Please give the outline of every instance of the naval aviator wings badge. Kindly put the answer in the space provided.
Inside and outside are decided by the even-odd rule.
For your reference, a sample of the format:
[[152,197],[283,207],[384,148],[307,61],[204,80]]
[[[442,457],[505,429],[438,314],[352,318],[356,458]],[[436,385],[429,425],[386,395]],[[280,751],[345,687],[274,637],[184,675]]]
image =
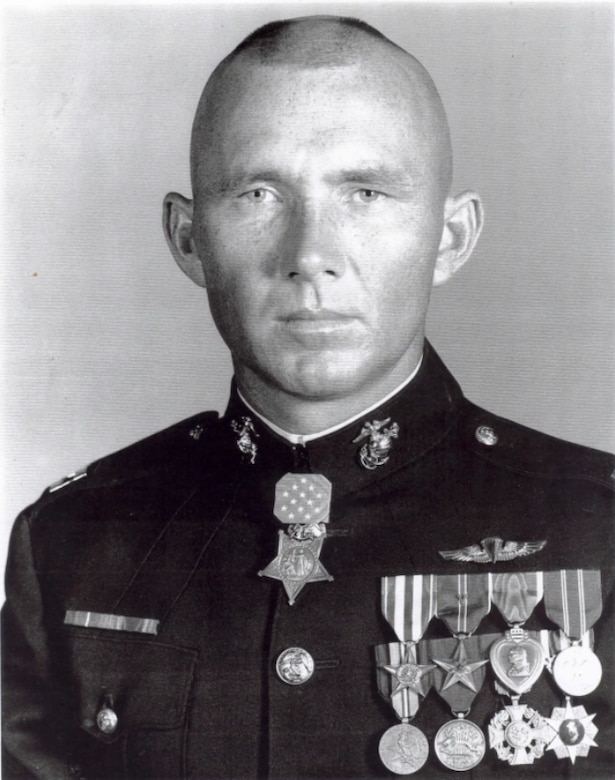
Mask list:
[[276,557],[266,568],[258,572],[260,576],[264,576],[281,581],[288,596],[290,605],[294,604],[296,598],[305,585],[311,582],[330,581],[334,578],[328,573],[319,559],[326,534],[331,496],[331,483],[321,474],[294,474],[290,473],[283,476],[276,485],[274,511],[275,516],[288,527],[287,531],[278,531],[278,549]]
[[512,560],[518,557],[524,557],[541,551],[546,544],[546,540],[536,541],[505,541],[498,537],[488,537],[481,540],[480,544],[471,545],[455,550],[449,550],[439,551],[440,556],[446,560],[452,560],[462,562],[485,563],[493,563]]

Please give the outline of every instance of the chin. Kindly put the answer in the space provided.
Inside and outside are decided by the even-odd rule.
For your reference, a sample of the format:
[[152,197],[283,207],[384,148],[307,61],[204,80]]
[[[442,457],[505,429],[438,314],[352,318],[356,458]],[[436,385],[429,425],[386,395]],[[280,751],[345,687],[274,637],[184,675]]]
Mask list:
[[293,367],[293,371],[286,372],[279,382],[283,389],[294,395],[315,400],[332,400],[352,395],[370,382],[367,373],[357,366],[353,367],[349,366],[338,356],[333,355],[323,359],[321,355],[317,360],[302,361],[301,365]]

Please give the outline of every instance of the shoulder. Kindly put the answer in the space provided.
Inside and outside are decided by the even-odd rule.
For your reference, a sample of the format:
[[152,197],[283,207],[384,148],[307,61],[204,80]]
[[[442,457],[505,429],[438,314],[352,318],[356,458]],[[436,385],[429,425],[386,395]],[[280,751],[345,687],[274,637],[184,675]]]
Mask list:
[[615,455],[559,439],[493,414],[468,402],[466,409],[462,416],[461,436],[464,446],[480,458],[500,468],[523,475],[556,480],[579,480],[601,486],[611,492],[615,491]]
[[39,508],[61,498],[97,489],[118,486],[144,479],[179,474],[186,476],[191,471],[190,465],[200,462],[202,468],[204,457],[215,446],[219,436],[219,418],[217,412],[201,412],[91,463],[84,468],[75,471],[47,487],[33,508]]

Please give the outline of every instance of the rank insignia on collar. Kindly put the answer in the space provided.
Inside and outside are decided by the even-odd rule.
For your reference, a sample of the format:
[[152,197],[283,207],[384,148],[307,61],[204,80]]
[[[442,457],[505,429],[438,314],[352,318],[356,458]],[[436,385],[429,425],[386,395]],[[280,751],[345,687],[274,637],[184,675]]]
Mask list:
[[488,537],[481,540],[480,544],[475,544],[455,550],[439,551],[440,556],[446,560],[452,560],[462,562],[485,563],[492,563],[508,561],[518,557],[528,556],[541,551],[546,544],[546,540],[522,542],[514,541],[504,541],[498,537]]
[[236,420],[232,420],[231,425],[232,430],[237,434],[236,443],[239,450],[243,454],[250,464],[254,464],[257,453],[257,445],[252,439],[258,437],[251,418],[247,416],[243,416]]
[[359,435],[352,442],[357,443],[367,438],[369,440],[363,444],[359,451],[358,456],[362,466],[370,471],[388,462],[393,439],[398,438],[399,430],[398,424],[394,423],[388,427],[384,427],[390,423],[391,417],[381,421],[376,420],[364,424]]

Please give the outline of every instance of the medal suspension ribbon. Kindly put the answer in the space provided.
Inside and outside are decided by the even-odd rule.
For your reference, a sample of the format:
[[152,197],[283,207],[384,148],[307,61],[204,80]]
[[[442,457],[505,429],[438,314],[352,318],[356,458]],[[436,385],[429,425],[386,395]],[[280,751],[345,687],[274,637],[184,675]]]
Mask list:
[[382,577],[381,606],[383,615],[400,641],[376,646],[376,657],[378,668],[378,685],[381,695],[390,700],[399,718],[405,720],[412,718],[418,710],[420,701],[419,695],[425,696],[431,686],[431,679],[427,673],[434,667],[430,665],[418,666],[415,644],[420,640],[435,612],[435,575],[415,575]]
[[568,637],[574,641],[580,640],[599,618],[602,612],[601,579],[600,570],[582,570],[563,570],[544,573],[544,590],[545,610],[548,617],[561,628]]
[[485,679],[485,666],[488,662],[483,657],[493,635],[486,644],[484,636],[478,637],[472,636],[490,608],[489,573],[480,574],[438,575],[437,580],[437,615],[445,624],[454,638],[448,639],[428,640],[420,644],[426,645],[429,656],[438,668],[433,672],[435,686],[438,693],[448,704],[456,718],[444,724],[438,731],[434,740],[435,753],[443,765],[455,771],[464,771],[472,769],[482,760],[485,752],[485,739],[480,727],[465,718]]
[[434,662],[440,667],[434,674],[434,682],[439,695],[448,703],[454,715],[468,712],[475,697],[484,681],[486,660],[482,660],[485,648],[479,638],[471,636],[490,609],[489,573],[477,574],[441,575],[437,576],[437,615],[445,624],[455,640],[434,640],[429,643],[429,651]]
[[434,664],[417,664],[417,645],[435,612],[435,579],[433,575],[416,575],[387,577],[382,578],[381,607],[383,615],[394,631],[399,641],[375,647],[378,688],[381,695],[390,701],[401,723],[388,729],[381,737],[379,745],[379,754],[382,761],[389,770],[397,774],[406,775],[416,772],[425,764],[429,751],[427,739],[418,729],[409,723],[419,709],[421,696],[425,696],[431,686],[430,672],[434,669]]

